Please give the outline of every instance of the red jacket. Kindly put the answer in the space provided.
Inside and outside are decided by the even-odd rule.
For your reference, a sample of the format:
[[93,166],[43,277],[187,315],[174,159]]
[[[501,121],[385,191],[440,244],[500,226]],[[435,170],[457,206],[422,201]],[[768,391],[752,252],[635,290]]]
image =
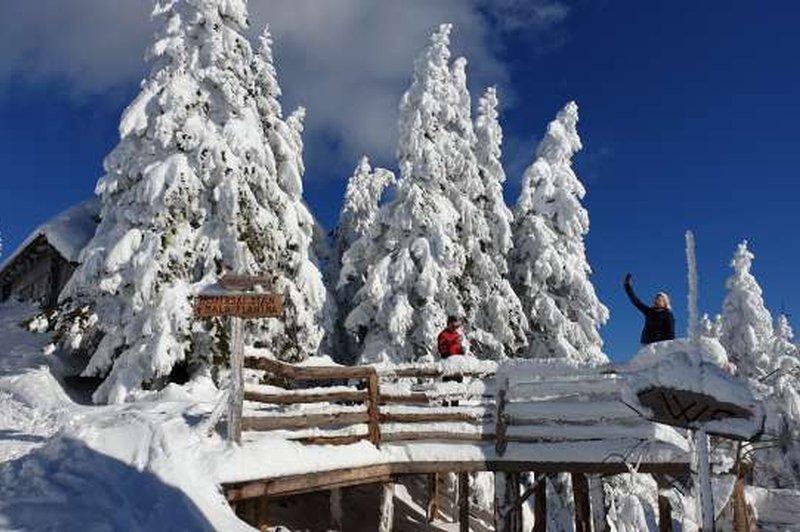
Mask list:
[[437,344],[440,356],[446,358],[452,355],[463,355],[461,337],[460,333],[457,331],[452,331],[445,329],[439,333]]

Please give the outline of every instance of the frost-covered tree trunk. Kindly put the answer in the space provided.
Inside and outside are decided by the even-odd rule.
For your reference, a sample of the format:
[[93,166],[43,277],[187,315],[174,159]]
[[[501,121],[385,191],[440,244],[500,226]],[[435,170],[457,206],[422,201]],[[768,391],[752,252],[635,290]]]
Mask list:
[[754,255],[748,250],[746,240],[738,245],[731,263],[734,273],[726,282],[727,293],[723,303],[722,316],[722,327],[720,342],[724,346],[733,362],[737,365],[740,375],[747,377],[759,377],[770,371],[771,364],[770,355],[770,345],[773,339],[772,317],[765,307],[760,286],[750,271]]
[[528,355],[532,357],[563,357],[586,362],[604,362],[608,359],[602,350],[603,343],[597,329],[608,319],[608,310],[598,299],[589,278],[591,270],[586,258],[583,240],[589,229],[589,216],[580,202],[586,192],[572,169],[572,156],[582,148],[577,131],[578,107],[571,101],[558,114],[557,118],[549,124],[547,131],[536,152],[536,161],[524,172],[522,189],[514,214],[513,282],[528,317],[530,327]]
[[249,330],[280,358],[299,359],[316,350],[322,334],[320,322],[326,297],[320,274],[309,255],[313,221],[301,202],[302,150],[300,114],[283,121],[267,38],[260,54],[253,54],[246,38],[247,12],[245,0],[182,0],[157,3],[154,14],[162,23],[149,55],[153,68],[136,99],[127,107],[120,124],[121,141],[105,159],[105,173],[96,186],[102,201],[101,223],[81,257],[82,263],[63,292],[59,325],[65,347],[86,349],[92,356],[83,374],[106,376],[93,398],[97,402],[120,402],[141,386],[168,375],[176,363],[206,364],[210,355],[224,351],[227,340],[221,319],[199,322],[192,318],[191,297],[226,271],[272,276],[274,290],[285,295],[286,321],[262,320]]

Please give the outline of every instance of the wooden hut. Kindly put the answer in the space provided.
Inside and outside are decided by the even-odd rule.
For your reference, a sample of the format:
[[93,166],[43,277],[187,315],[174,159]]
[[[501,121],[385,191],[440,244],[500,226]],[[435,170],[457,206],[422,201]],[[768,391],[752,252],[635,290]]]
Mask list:
[[78,258],[82,250],[94,234],[99,220],[100,201],[93,198],[68,209],[36,228],[0,265],[0,302],[12,298],[22,301],[33,301],[38,303],[44,308],[51,308],[57,303],[59,294],[70,278],[78,264]]

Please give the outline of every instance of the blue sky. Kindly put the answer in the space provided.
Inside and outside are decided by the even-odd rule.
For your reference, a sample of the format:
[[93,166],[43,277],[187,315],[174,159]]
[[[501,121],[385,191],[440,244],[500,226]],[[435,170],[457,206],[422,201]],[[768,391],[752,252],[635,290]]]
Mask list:
[[[574,164],[588,191],[585,201],[593,225],[586,244],[599,297],[611,308],[611,321],[602,330],[610,356],[620,361],[636,350],[641,320],[620,289],[622,276],[630,270],[642,298],[664,288],[672,295],[680,332],[686,329],[686,275],[683,234],[693,228],[698,242],[701,311],[719,312],[732,254],[738,241],[747,237],[756,256],[754,268],[771,311],[800,312],[800,293],[794,269],[800,262],[800,241],[795,226],[800,200],[796,159],[800,118],[800,33],[796,29],[800,4],[788,1],[675,2],[510,0],[418,2],[404,10],[395,3],[348,0],[334,13],[320,13],[314,2],[251,1],[255,22],[270,21],[276,38],[275,51],[287,110],[301,103],[308,106],[306,198],[325,226],[333,225],[347,177],[362,151],[391,168],[397,100],[408,83],[413,56],[424,46],[425,35],[440,22],[453,21],[453,50],[467,55],[474,97],[488,83],[498,83],[503,109],[508,200],[515,202],[521,176],[548,121],[570,98],[579,102],[584,149]],[[135,93],[145,68],[140,58],[149,39],[148,1],[134,0],[118,5],[131,13],[108,11],[100,0],[74,0],[76,13],[59,11],[56,0],[33,3],[11,0],[0,7],[0,224],[6,253],[15,247],[35,225],[91,194],[105,155],[116,142],[119,114]],[[371,28],[353,37],[355,23]]]

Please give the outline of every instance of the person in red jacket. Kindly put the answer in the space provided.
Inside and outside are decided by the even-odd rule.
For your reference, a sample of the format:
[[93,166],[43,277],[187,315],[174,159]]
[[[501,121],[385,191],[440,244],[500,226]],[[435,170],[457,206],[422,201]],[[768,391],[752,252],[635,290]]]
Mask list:
[[456,316],[448,316],[446,328],[439,333],[437,341],[439,355],[444,359],[454,355],[464,355],[464,343],[460,327],[460,319]]

